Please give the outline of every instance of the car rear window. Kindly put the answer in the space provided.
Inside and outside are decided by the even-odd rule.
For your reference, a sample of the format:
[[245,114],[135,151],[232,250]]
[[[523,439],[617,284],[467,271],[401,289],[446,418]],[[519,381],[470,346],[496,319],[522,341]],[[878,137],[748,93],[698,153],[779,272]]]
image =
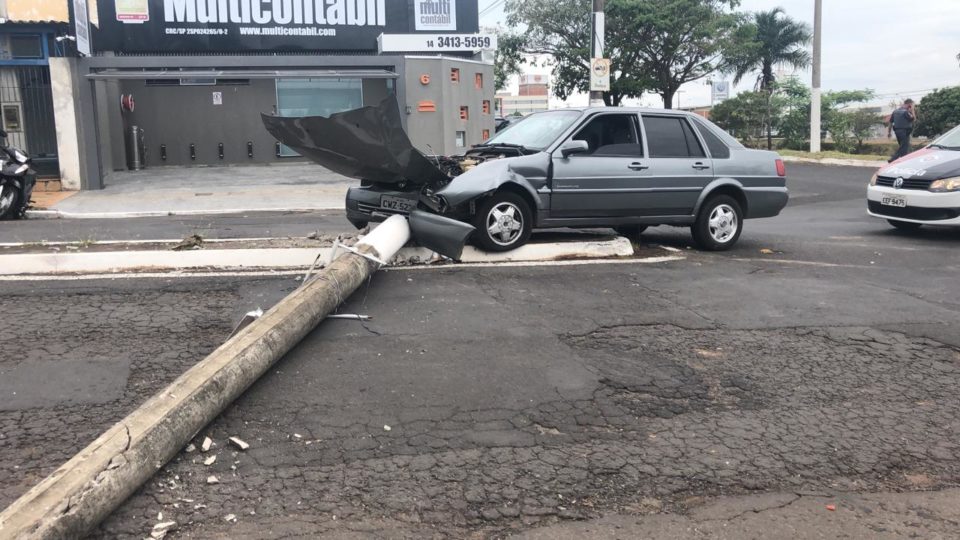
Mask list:
[[705,157],[705,153],[691,127],[683,118],[659,116],[644,116],[643,120],[651,158],[676,158]]
[[711,157],[715,159],[725,159],[730,157],[730,149],[713,131],[699,121],[695,121],[694,123],[698,129],[711,153]]

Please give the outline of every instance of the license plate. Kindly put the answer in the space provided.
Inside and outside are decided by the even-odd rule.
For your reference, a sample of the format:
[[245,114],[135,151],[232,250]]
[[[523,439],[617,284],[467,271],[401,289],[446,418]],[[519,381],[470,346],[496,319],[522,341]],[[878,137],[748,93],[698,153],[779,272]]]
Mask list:
[[906,197],[900,196],[894,196],[883,196],[881,200],[881,204],[886,206],[890,206],[903,208],[907,206],[907,201]]
[[381,208],[408,213],[415,209],[415,204],[408,199],[398,197],[382,195],[381,198]]

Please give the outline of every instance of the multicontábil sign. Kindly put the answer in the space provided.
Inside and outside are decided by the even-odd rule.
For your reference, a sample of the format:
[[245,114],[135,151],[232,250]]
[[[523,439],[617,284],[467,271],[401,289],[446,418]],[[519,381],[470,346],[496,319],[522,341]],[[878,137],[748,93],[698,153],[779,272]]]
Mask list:
[[450,32],[473,33],[479,31],[477,0],[100,0],[98,6],[101,25],[95,35],[96,49],[130,52],[196,52],[337,50],[341,51],[377,51],[377,39],[381,34],[446,33]]

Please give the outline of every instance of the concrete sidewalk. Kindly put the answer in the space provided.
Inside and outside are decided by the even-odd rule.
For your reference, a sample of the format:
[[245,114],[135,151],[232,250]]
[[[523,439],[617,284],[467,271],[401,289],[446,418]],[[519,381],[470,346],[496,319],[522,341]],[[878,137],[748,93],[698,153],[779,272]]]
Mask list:
[[122,218],[173,215],[208,215],[266,211],[298,211],[342,209],[347,188],[359,183],[314,164],[298,162],[285,164],[227,167],[160,167],[136,171],[114,172],[103,190],[85,191],[29,212],[30,217],[99,218]]

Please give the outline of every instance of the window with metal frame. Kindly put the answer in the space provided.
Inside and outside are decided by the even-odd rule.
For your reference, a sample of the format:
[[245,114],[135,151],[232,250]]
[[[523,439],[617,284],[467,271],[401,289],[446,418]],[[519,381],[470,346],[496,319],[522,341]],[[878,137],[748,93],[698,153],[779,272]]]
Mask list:
[[43,59],[44,55],[41,35],[37,34],[9,34],[10,55],[12,59]]
[[651,158],[678,158],[705,157],[705,153],[690,125],[684,118],[669,116],[655,116],[643,115],[643,122]]
[[590,149],[589,155],[607,157],[643,157],[643,150],[636,114],[603,114],[593,118],[573,136],[573,140],[582,140],[587,142]]

